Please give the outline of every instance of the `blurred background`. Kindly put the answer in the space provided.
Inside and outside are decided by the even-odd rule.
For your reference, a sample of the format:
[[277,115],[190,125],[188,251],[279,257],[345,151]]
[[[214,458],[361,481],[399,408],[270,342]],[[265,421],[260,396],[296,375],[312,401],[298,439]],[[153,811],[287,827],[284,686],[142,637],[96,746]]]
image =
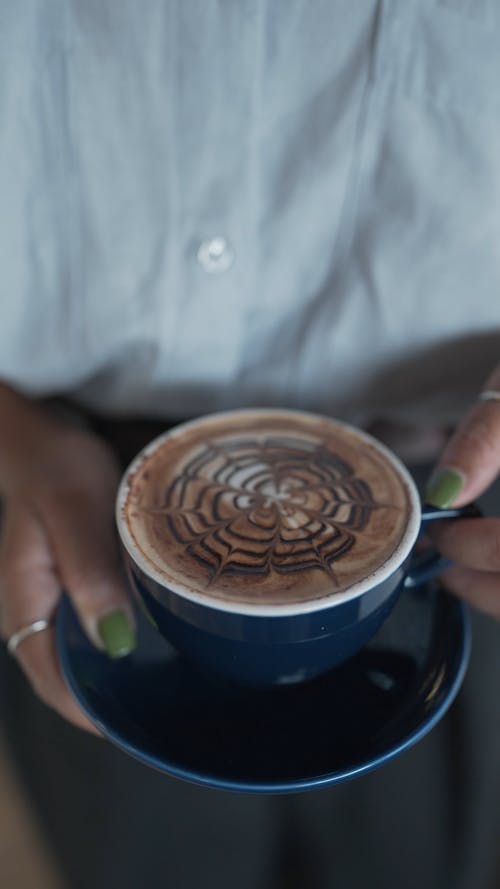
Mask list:
[[8,757],[0,729],[0,885],[5,889],[70,889],[68,884],[64,882],[53,859],[42,838],[26,797]]

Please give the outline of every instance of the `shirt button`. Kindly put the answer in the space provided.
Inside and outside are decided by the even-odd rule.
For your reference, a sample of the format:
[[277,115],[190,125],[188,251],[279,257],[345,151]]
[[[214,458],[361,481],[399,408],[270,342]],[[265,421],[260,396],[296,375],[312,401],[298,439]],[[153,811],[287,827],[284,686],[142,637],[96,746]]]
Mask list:
[[228,240],[220,235],[201,242],[197,252],[197,259],[204,271],[210,274],[219,274],[225,272],[232,266],[234,259],[234,252]]

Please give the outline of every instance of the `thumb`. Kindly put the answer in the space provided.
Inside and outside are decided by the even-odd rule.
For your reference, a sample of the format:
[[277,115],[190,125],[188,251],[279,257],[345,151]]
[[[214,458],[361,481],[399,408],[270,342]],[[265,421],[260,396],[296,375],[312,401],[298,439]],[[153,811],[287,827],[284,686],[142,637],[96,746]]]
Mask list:
[[[453,505],[460,506],[475,499],[479,495],[484,492],[495,479],[500,469],[500,395],[498,400],[479,400],[464,418],[449,441],[426,487],[425,500],[432,505],[443,508]],[[500,391],[500,366],[488,380],[483,391]]]

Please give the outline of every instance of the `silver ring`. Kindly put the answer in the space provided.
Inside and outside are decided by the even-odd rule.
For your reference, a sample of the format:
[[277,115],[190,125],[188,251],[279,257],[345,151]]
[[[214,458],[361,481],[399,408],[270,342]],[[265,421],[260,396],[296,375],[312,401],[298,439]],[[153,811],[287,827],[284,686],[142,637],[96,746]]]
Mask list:
[[500,401],[500,392],[493,390],[485,390],[478,395],[479,399],[484,401],[493,400]]
[[19,645],[26,639],[32,635],[48,629],[51,625],[51,621],[43,619],[40,619],[29,624],[23,627],[11,636],[7,641],[7,649],[10,654],[14,655]]

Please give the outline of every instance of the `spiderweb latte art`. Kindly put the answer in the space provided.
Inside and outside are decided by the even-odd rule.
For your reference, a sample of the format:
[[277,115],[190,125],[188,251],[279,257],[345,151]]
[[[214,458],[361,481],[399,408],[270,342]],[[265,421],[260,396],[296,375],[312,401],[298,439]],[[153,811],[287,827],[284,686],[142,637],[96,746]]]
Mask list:
[[136,498],[135,511],[153,544],[148,553],[186,577],[209,596],[251,599],[279,602],[291,596],[303,599],[343,589],[361,572],[369,572],[375,555],[379,562],[386,550],[393,551],[398,540],[405,511],[401,483],[394,497],[394,471],[390,485],[380,488],[380,458],[367,447],[360,462],[359,443],[349,462],[346,443],[270,431],[266,434],[242,434],[201,441],[166,479],[163,471],[151,485],[149,473]]
[[188,465],[167,489],[164,506],[153,511],[163,516],[172,535],[200,565],[206,567],[210,584],[222,574],[264,575],[273,570],[283,574],[314,568],[325,570],[335,582],[333,564],[350,550],[359,531],[366,527],[372,510],[377,506],[366,483],[354,475],[352,468],[320,446],[293,439],[268,438],[260,442],[249,440],[207,445]]

